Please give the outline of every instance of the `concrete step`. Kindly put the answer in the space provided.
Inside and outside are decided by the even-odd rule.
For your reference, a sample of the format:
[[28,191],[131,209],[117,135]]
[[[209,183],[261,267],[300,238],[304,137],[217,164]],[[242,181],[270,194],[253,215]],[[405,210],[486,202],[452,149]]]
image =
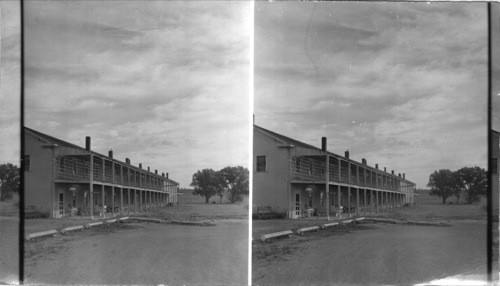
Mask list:
[[65,234],[71,231],[80,231],[84,229],[84,226],[82,225],[78,225],[80,226],[74,226],[62,228],[61,231],[62,234]]
[[102,221],[100,222],[89,223],[85,225],[85,228],[90,228],[96,226],[103,225],[103,222]]
[[30,240],[42,237],[49,236],[54,236],[58,233],[57,232],[56,230],[47,230],[49,231],[45,231],[33,233],[25,235],[25,239],[26,241],[30,241]]
[[290,230],[286,230],[286,231],[277,232],[263,235],[261,236],[261,240],[264,241],[268,240],[268,239],[284,237],[288,237],[294,233]]
[[298,229],[296,232],[298,234],[302,234],[306,232],[314,231],[318,231],[320,229],[319,226],[309,226],[311,227],[306,227]]

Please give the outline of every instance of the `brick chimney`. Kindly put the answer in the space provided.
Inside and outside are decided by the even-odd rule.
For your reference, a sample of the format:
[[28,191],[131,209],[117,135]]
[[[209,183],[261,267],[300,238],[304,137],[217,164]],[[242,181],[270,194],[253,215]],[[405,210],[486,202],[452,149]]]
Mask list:
[[87,151],[90,151],[91,149],[91,138],[90,136],[86,136],[85,147]]
[[327,139],[326,137],[322,137],[322,151],[325,152],[327,151]]

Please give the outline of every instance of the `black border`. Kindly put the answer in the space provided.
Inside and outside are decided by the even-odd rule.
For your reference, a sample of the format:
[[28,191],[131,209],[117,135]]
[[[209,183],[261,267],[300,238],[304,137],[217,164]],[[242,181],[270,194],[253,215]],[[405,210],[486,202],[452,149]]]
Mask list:
[[487,124],[488,164],[488,170],[487,207],[487,281],[492,283],[492,277],[493,255],[492,251],[493,241],[493,224],[492,201],[493,196],[492,183],[492,162],[491,158],[493,153],[491,140],[492,138],[491,130],[492,126],[492,122],[491,118],[492,114],[491,108],[492,98],[492,42],[491,38],[492,36],[492,15],[491,2],[488,2],[487,9],[488,14],[487,18],[488,34],[488,89],[488,95],[487,104],[488,108],[487,115]]
[[20,169],[19,167],[20,174],[19,197],[19,269],[19,284],[22,285],[24,284],[24,237],[24,167],[24,130],[23,132],[24,124],[24,20],[23,16],[24,6],[24,0],[20,0],[20,50],[21,48],[20,55],[20,157]]
[[[487,112],[488,170],[487,212],[487,278],[488,282],[492,282],[493,268],[493,255],[492,251],[493,241],[493,216],[492,209],[493,205],[492,200],[493,196],[492,183],[492,162],[491,157],[493,149],[491,140],[492,138],[492,77],[492,42],[491,38],[492,32],[492,14],[491,2],[487,2],[488,52],[488,87]],[[19,192],[19,235],[18,239],[19,247],[19,284],[24,285],[24,230],[24,160],[24,122],[24,19],[23,15],[24,9],[24,0],[20,0],[20,91],[20,162],[19,175],[20,179]]]

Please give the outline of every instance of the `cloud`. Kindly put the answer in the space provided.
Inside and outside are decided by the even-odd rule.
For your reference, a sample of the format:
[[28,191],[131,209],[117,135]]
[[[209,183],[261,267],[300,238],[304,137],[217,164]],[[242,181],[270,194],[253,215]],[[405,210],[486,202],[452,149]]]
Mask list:
[[426,186],[428,175],[438,168],[457,169],[464,166],[478,165],[486,168],[486,147],[487,81],[487,29],[484,5],[465,3],[330,3],[273,3],[257,2],[255,37],[255,106],[256,124],[312,144],[324,136],[329,137],[330,149],[340,155],[347,148],[358,161],[363,158],[402,173],[421,187]]
[[20,150],[20,132],[20,74],[20,9],[18,1],[0,1],[0,8],[1,13],[0,22],[1,49],[0,60],[0,130],[2,139],[0,141],[0,163],[12,163],[19,166]]
[[[77,144],[86,136],[92,136],[94,149],[105,154],[112,148],[116,158],[129,158],[135,162],[170,173],[170,177],[186,186],[190,183],[191,175],[201,168],[220,168],[230,165],[248,166],[249,86],[251,3],[241,2],[222,3],[214,2],[202,2],[152,1],[145,4],[139,1],[81,2],[32,2],[27,3],[26,36],[30,45],[26,52],[26,113],[28,126]],[[60,122],[57,128],[46,122]]]

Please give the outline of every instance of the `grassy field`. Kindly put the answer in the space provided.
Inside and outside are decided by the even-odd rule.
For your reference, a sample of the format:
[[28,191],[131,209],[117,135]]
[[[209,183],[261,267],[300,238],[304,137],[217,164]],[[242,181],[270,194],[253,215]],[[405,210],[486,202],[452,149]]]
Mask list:
[[19,216],[19,205],[18,207],[19,201],[19,195],[15,194],[12,199],[11,199],[4,201],[0,201],[0,216]]
[[[147,212],[132,214],[129,216],[137,216],[161,218],[165,219],[176,220],[203,221],[212,221],[232,219],[236,219],[240,220],[244,219],[248,219],[248,204],[243,203],[237,204],[182,204],[181,204],[166,208],[157,212]],[[60,218],[56,219],[52,218],[40,219],[31,219],[25,220],[25,233],[30,233],[54,229],[59,230],[65,227],[86,224],[90,222],[94,222],[100,217],[96,217],[96,220],[84,219],[77,217],[72,218]],[[112,218],[110,214],[108,214],[106,219]]]
[[[486,221],[487,217],[486,209],[479,205],[464,205],[466,204],[454,205],[431,204],[429,205],[417,205],[399,210],[394,212],[382,212],[370,214],[368,216],[405,220],[433,222],[440,221],[448,221],[452,223],[454,221],[477,220],[482,220]],[[252,224],[253,228],[253,237],[254,241],[260,239],[261,236],[267,233],[288,230],[294,231],[300,228],[308,226],[313,226],[325,223],[325,220],[318,221],[313,219],[275,219],[271,220],[253,220]]]
[[139,214],[140,216],[155,217],[160,217],[165,219],[176,220],[204,221],[209,220],[234,219],[248,219],[248,204],[180,204],[173,207],[161,210],[157,213],[149,213]]
[[[205,204],[205,197],[203,196],[198,195],[194,195],[191,190],[187,189],[183,191],[182,195],[179,196],[178,199],[181,204]],[[227,193],[226,192],[222,198],[222,199],[217,195],[210,198],[209,201],[210,204],[224,204],[229,203],[229,199],[227,195]],[[242,203],[247,204],[248,204],[248,196],[244,196],[243,199]]]
[[377,216],[386,217],[397,219],[408,220],[431,221],[436,221],[445,220],[449,221],[460,220],[482,220],[486,221],[487,217],[486,209],[480,205],[474,204],[470,205],[466,204],[458,204],[460,205],[452,204],[437,204],[439,205],[432,204],[428,205],[418,205],[403,209],[397,212],[386,212],[377,214]]

